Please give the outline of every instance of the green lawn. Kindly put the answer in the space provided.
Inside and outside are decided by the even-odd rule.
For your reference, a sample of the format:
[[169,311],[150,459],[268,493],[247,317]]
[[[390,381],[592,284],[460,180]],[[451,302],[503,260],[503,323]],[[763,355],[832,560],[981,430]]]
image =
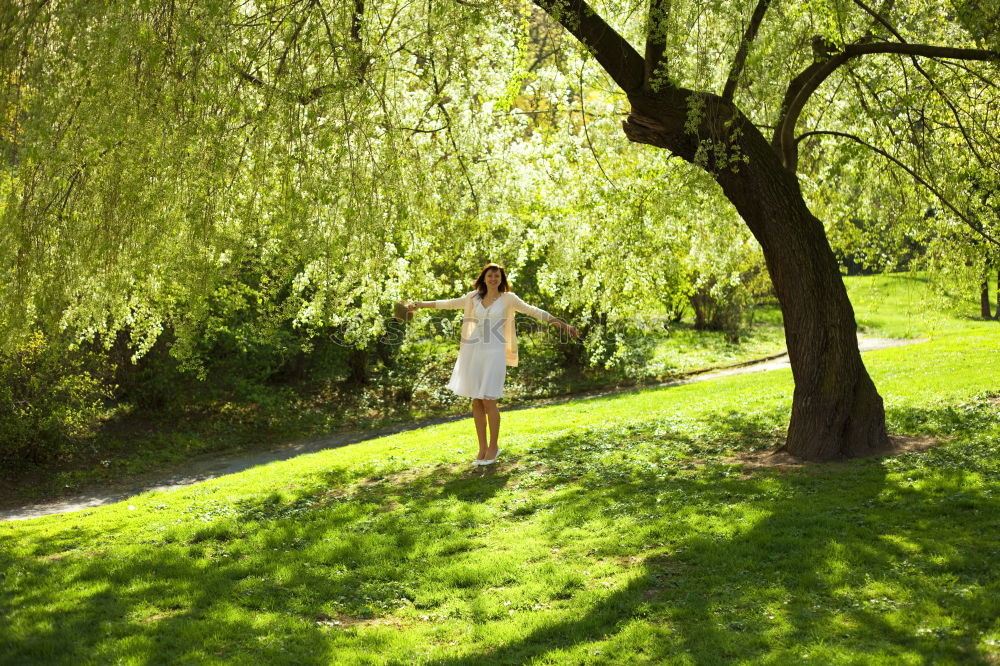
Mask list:
[[100,510],[0,525],[0,664],[210,663],[692,663],[1000,663],[1000,371],[996,363],[1000,325],[951,317],[936,305],[930,317],[920,305],[923,282],[897,277],[848,280],[860,321],[870,332],[931,338],[926,342],[864,355],[885,400],[892,433],[939,437],[943,443],[924,453],[799,469],[746,470],[725,460],[734,453],[775,446],[786,423],[792,387],[787,369],[671,388],[642,390],[503,414],[502,460],[495,469],[470,468],[474,436],[469,420],[430,427],[277,463],[182,490],[144,495]]
[[785,352],[784,332],[780,320],[780,311],[773,309],[779,318],[777,322],[759,323],[741,333],[739,344],[728,341],[724,332],[698,331],[691,327],[676,327],[669,335],[657,340],[646,367],[649,377],[665,378],[671,374],[686,373],[714,367],[751,361]]
[[952,305],[931,291],[928,277],[921,274],[895,274],[882,276],[846,278],[845,282],[854,307],[860,334],[878,337],[919,338],[960,330],[979,313],[978,301],[973,300],[975,289],[969,289],[970,298],[959,313],[954,312]]

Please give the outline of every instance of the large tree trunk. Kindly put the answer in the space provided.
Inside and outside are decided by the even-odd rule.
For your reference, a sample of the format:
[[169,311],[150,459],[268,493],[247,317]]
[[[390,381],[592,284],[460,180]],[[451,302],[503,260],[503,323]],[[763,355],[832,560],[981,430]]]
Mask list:
[[[883,402],[864,366],[858,348],[854,313],[822,224],[807,208],[795,175],[783,167],[775,151],[757,129],[735,109],[716,96],[676,90],[668,98],[651,94],[630,96],[633,110],[623,129],[631,140],[666,148],[711,172],[762,247],[770,275],[783,312],[786,340],[795,386],[785,451],[808,460],[830,460],[867,455],[888,448]],[[685,131],[689,95],[700,95],[704,102],[703,118],[696,132]],[[711,148],[705,160],[696,155],[697,148],[705,140],[739,147],[722,158]]]
[[998,269],[997,278],[997,289],[996,293],[997,303],[995,319],[1000,320],[1000,269]]

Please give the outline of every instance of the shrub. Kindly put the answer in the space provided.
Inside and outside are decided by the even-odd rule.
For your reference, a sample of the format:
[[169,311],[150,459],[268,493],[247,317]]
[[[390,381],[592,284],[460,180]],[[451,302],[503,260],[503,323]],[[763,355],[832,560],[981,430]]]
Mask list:
[[12,354],[0,355],[0,462],[6,469],[19,469],[31,464],[49,463],[71,457],[88,446],[99,422],[107,414],[106,401],[111,397],[113,388],[102,377],[100,357],[84,352],[74,352],[36,332]]

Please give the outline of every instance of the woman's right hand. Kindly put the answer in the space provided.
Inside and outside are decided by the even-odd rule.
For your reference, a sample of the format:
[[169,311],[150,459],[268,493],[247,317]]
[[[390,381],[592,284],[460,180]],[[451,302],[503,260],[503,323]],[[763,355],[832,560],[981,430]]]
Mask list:
[[413,312],[417,309],[419,309],[416,303],[412,302],[407,302],[406,301],[405,306],[408,312]]

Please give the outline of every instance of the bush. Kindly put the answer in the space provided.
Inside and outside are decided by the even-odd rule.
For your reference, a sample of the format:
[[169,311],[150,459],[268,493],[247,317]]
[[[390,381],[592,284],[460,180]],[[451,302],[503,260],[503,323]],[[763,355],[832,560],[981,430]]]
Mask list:
[[84,352],[74,352],[36,332],[13,354],[0,355],[0,462],[6,469],[19,469],[31,464],[49,463],[68,458],[88,447],[99,421],[107,414],[106,401],[112,397],[112,388],[102,377],[101,358]]
[[730,342],[739,342],[742,330],[752,322],[748,318],[755,306],[765,301],[773,289],[768,276],[758,265],[740,273],[733,274],[728,280],[720,280],[713,276],[709,276],[694,280],[695,285],[689,297],[689,301],[695,314],[695,330],[722,331]]

